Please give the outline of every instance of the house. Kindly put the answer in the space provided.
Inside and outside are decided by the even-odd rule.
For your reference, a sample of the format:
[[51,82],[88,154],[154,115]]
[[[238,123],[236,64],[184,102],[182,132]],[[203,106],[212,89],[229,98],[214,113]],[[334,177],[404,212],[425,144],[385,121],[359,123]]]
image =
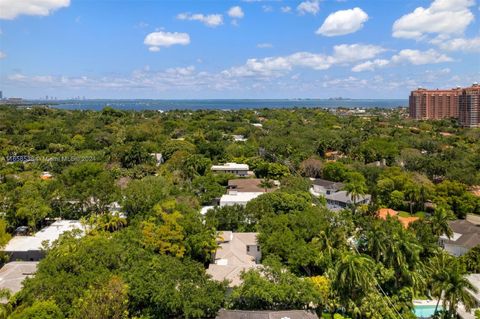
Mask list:
[[398,220],[405,227],[403,228],[408,228],[410,224],[420,219],[418,218],[420,217],[405,217],[399,216],[397,211],[394,210],[389,208],[382,208],[377,211],[377,217],[384,220],[387,220],[387,217],[390,216],[390,218],[394,218]]
[[466,220],[462,220],[458,219],[458,220],[448,222],[453,232],[451,239],[444,235],[440,236],[440,246],[444,248],[447,252],[455,256],[459,256],[463,255],[467,252],[472,248],[480,244],[480,226],[472,223]]
[[156,162],[156,166],[159,166],[164,163],[164,159],[162,153],[150,153],[150,155],[154,158]]
[[326,195],[340,191],[344,186],[344,184],[339,182],[334,182],[322,179],[316,178],[318,179],[313,179],[312,183],[313,191],[319,194]]
[[212,171],[218,173],[231,173],[241,177],[248,176],[249,167],[247,164],[227,163],[223,165],[213,165],[211,168]]
[[[24,279],[33,276],[37,269],[38,262],[32,261],[22,261],[20,262],[10,262],[5,264],[0,270],[0,289],[8,289],[13,295],[22,289],[22,283]],[[7,299],[0,299],[0,303],[6,303]]]
[[51,243],[59,238],[64,233],[76,229],[80,230],[82,235],[85,233],[85,228],[78,220],[59,220],[44,228],[36,233],[32,236],[14,236],[6,245],[3,250],[6,254],[10,256],[10,260],[17,261],[17,260],[30,261],[37,261],[43,258],[44,256],[43,246],[44,242]]
[[263,194],[265,193],[263,192],[245,192],[229,191],[229,193],[224,195],[220,198],[220,202],[219,205],[222,206],[242,205],[243,206],[247,204],[250,200],[254,199]]
[[240,310],[228,310],[222,309],[217,313],[216,319],[318,319],[318,316],[313,312],[308,311],[304,310],[294,310],[272,311],[262,311]]
[[274,180],[272,183],[274,187],[270,188],[261,187],[263,180],[261,179],[248,178],[250,179],[233,179],[228,181],[228,193],[232,192],[271,192],[277,189],[279,182]]
[[257,233],[245,233],[226,231],[218,232],[217,241],[219,246],[214,254],[214,263],[210,264],[206,272],[215,280],[219,281],[228,280],[230,288],[241,284],[240,274],[244,271],[260,267],[261,253],[261,249],[257,242]]
[[[310,192],[315,196],[324,196],[327,202],[327,207],[331,210],[336,211],[351,207],[354,203],[353,197],[346,192],[348,191],[343,191],[344,183],[334,182],[322,179],[312,179],[312,186]],[[361,196],[355,200],[355,204],[358,205],[366,204],[370,203],[371,195],[366,194],[366,195]]]

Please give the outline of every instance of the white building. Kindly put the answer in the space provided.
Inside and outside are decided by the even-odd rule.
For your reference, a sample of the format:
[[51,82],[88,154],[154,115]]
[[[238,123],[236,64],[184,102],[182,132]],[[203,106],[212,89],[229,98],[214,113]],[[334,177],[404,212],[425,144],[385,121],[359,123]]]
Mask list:
[[263,192],[241,192],[231,191],[227,194],[223,195],[220,199],[220,206],[224,206],[241,205],[245,205],[251,200],[265,193]]
[[82,235],[85,234],[85,227],[78,220],[59,220],[37,232],[32,236],[14,236],[8,243],[3,250],[8,255],[10,255],[10,260],[14,261],[18,260],[31,261],[36,261],[44,258],[43,243],[50,244],[57,239],[64,233],[76,229],[80,230]]
[[214,263],[210,264],[207,270],[207,274],[211,275],[214,280],[222,281],[226,279],[230,281],[230,288],[241,284],[240,276],[242,272],[259,267],[261,259],[261,249],[257,242],[257,233],[235,233],[230,231],[218,232],[217,241],[219,246],[214,256]]
[[247,164],[227,163],[223,165],[213,165],[210,169],[214,172],[221,173],[230,173],[234,174],[238,176],[248,176],[249,167]]

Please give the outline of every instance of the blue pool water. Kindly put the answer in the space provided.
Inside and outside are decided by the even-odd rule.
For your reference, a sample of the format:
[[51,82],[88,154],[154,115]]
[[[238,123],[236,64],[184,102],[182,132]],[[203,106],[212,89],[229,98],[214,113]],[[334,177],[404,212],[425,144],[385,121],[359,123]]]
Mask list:
[[[435,312],[435,305],[418,305],[414,306],[414,314],[415,314],[417,318],[430,318]],[[438,310],[441,310],[441,306],[439,306]]]

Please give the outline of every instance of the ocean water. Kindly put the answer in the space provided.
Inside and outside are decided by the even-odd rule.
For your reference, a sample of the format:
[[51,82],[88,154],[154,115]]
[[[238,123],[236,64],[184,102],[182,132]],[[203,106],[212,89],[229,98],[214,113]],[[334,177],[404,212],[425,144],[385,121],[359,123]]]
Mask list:
[[328,99],[224,99],[200,100],[148,100],[144,99],[138,100],[108,100],[77,100],[55,101],[31,101],[46,103],[55,108],[67,109],[100,110],[106,106],[124,110],[161,110],[165,111],[178,109],[189,110],[210,109],[227,110],[269,108],[293,108],[297,107],[302,108],[336,108],[340,107],[351,108],[393,108],[408,105],[408,100],[404,99],[344,99],[340,100]]

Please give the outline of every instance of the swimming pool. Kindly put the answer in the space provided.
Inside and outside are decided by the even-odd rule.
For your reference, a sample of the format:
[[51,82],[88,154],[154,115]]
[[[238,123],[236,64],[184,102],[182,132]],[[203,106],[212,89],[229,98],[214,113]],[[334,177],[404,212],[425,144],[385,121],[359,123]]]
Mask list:
[[[414,308],[414,314],[415,314],[417,318],[430,318],[435,312],[436,305],[415,305]],[[438,310],[440,310],[442,309],[440,305],[439,304]]]

